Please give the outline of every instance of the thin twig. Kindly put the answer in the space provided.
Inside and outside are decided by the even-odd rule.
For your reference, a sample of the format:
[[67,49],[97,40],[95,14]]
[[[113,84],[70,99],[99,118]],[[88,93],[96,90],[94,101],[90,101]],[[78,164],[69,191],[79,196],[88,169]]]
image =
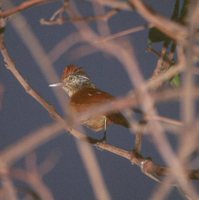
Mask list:
[[183,26],[179,24],[164,17],[156,12],[151,8],[150,8],[140,0],[129,0],[131,6],[132,4],[133,8],[135,8],[137,12],[147,20],[164,33],[168,35],[170,37],[177,41],[184,41],[187,35],[187,29]]
[[51,19],[49,20],[45,19],[41,19],[40,22],[43,25],[63,25],[65,23],[77,23],[83,21],[90,22],[98,20],[102,20],[106,21],[108,20],[117,13],[118,13],[118,10],[112,10],[103,15],[91,16],[77,17],[71,18],[67,18],[62,16],[52,20]]
[[14,14],[21,11],[25,10],[29,8],[40,4],[45,3],[49,1],[54,1],[52,0],[31,0],[24,2],[20,4],[20,5],[9,9],[2,12],[0,12],[0,18],[5,18]]

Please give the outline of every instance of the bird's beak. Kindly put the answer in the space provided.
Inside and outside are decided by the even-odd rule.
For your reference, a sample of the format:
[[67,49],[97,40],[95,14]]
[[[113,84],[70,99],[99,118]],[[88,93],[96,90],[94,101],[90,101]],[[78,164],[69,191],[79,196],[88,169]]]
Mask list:
[[49,87],[61,87],[63,84],[60,82],[57,83],[49,84]]

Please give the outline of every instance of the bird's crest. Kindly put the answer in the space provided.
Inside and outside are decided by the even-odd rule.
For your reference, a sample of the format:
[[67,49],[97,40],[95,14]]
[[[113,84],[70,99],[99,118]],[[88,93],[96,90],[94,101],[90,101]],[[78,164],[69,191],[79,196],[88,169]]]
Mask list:
[[70,65],[69,65],[66,67],[65,68],[62,74],[61,79],[62,80],[63,80],[68,76],[72,74],[84,74],[85,76],[85,73],[82,68],[76,66],[72,64]]

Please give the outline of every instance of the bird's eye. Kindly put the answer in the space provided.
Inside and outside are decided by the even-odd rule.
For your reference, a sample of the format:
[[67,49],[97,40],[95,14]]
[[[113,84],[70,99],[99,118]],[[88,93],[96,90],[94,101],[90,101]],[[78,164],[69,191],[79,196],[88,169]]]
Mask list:
[[69,81],[73,80],[73,78],[74,77],[70,76],[68,78]]

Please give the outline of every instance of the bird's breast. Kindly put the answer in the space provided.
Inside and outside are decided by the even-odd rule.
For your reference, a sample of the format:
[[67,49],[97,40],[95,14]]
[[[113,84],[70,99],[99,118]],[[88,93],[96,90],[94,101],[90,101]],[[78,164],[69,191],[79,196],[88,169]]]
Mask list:
[[[86,118],[81,119],[81,124],[86,126],[91,129],[97,132],[103,130],[105,130],[106,125],[110,124],[110,120],[104,115],[99,115],[97,116]],[[73,117],[77,116],[82,113],[87,111],[88,110],[92,108],[83,104],[75,104],[71,102],[70,101],[69,108],[69,109]]]
[[103,130],[105,130],[106,126],[106,123],[108,123],[107,120],[106,116],[98,116],[100,117],[95,117],[91,119],[88,119],[84,121],[82,121],[82,124],[93,130],[97,132]]

